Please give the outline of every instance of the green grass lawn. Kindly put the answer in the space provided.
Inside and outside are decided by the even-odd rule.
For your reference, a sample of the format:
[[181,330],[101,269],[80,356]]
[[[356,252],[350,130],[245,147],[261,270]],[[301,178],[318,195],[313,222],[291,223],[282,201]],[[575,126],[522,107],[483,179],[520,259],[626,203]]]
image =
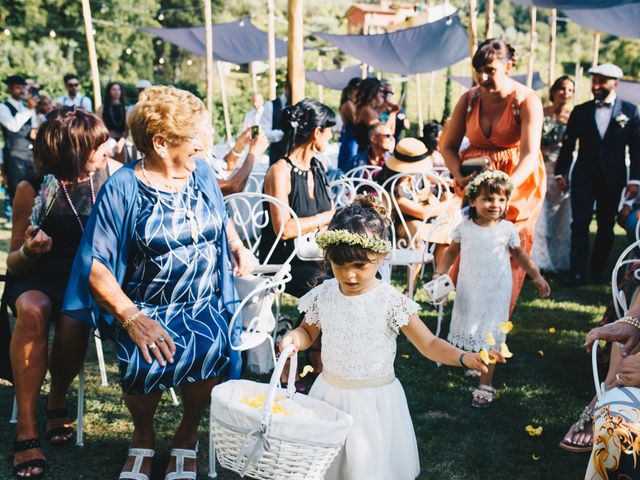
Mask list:
[[[463,376],[460,368],[440,367],[423,358],[403,337],[399,343],[396,372],[405,389],[418,439],[422,468],[421,479],[462,480],[497,479],[546,480],[583,478],[588,454],[571,454],[558,448],[558,444],[567,429],[594,392],[589,357],[581,347],[585,332],[597,324],[610,298],[610,289],[603,286],[590,286],[577,289],[564,288],[557,277],[551,277],[552,297],[547,300],[537,299],[531,282],[527,281],[513,319],[516,327],[507,340],[514,356],[507,365],[498,367],[495,382],[501,396],[489,410],[471,409],[471,392],[476,382]],[[85,446],[54,449],[43,443],[48,460],[48,479],[116,479],[124,459],[132,426],[121,398],[112,346],[105,344],[111,385],[100,387],[95,351],[91,348],[87,362],[88,384],[86,392]],[[179,409],[172,405],[167,394],[159,408],[157,418],[158,446],[154,464],[154,479],[161,479],[167,461],[171,434],[179,419]],[[0,384],[0,445],[4,461],[0,463],[0,480],[12,478],[10,463],[14,429],[8,422],[12,403],[12,388]],[[200,430],[199,478],[204,479],[208,461],[207,418],[203,418]],[[431,329],[435,330],[436,317],[432,309],[424,303],[422,318]],[[524,429],[527,424],[543,425],[543,435],[531,438]],[[240,478],[223,470],[218,477],[223,480]],[[619,231],[615,252],[620,252],[625,243]],[[293,315],[294,303],[288,301],[284,312]],[[74,390],[68,405],[75,409],[77,395]],[[445,322],[445,335],[450,317],[450,307]],[[42,403],[49,386],[45,384],[42,394]],[[547,331],[551,326],[556,329],[555,335]],[[41,413],[41,428],[44,429],[44,415]],[[426,299],[420,291],[418,301]]]

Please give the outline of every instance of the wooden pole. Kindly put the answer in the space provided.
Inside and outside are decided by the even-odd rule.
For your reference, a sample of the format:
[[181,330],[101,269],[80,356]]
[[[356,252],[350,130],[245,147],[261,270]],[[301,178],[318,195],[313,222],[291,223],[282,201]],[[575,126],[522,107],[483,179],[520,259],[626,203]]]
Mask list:
[[600,45],[601,37],[601,33],[599,32],[594,32],[594,42],[592,60],[592,67],[594,68],[598,66],[599,54]]
[[206,104],[210,115],[213,115],[213,105],[214,99],[213,95],[214,89],[214,75],[213,52],[212,21],[211,0],[204,0],[205,35],[206,78]]
[[268,95],[270,100],[274,100],[277,96],[276,87],[276,68],[275,61],[276,63],[275,52],[275,9],[274,0],[267,0],[268,24],[268,59],[269,65],[268,80],[269,84]]
[[291,104],[294,105],[305,98],[305,76],[303,58],[303,0],[288,0],[288,66],[289,78],[291,85]]
[[551,86],[555,80],[556,49],[557,20],[557,9],[553,8],[551,12],[550,38],[549,47],[549,62],[548,81],[548,85]]
[[226,92],[226,87],[224,77],[222,70],[222,62],[217,61],[217,69],[219,77],[220,84],[224,118],[227,143],[231,144],[233,139],[231,130],[231,126],[228,106],[228,102]]
[[[323,86],[320,84],[318,84],[318,100],[320,103],[324,103],[323,92]],[[317,69],[320,73],[323,69],[322,57],[318,54],[317,63]]]
[[[469,0],[469,28],[470,56],[472,59],[477,47],[478,30],[477,23],[477,0]],[[471,71],[472,84],[475,84],[475,73],[472,66]]]
[[528,64],[526,85],[530,88],[532,87],[535,62],[535,54],[537,35],[536,31],[537,15],[537,8],[532,6],[531,11],[530,40],[529,51],[529,59]]
[[417,103],[418,117],[418,132],[422,132],[424,121],[423,115],[422,94],[422,87],[421,76],[422,75],[418,74],[415,76],[416,80]]
[[94,111],[97,111],[102,104],[99,74],[92,22],[91,10],[90,7],[89,0],[82,0],[82,7],[89,58],[94,97]]
[[486,20],[485,39],[493,38],[494,34],[493,32],[494,28],[495,17],[494,4],[494,0],[486,0]]
[[250,70],[252,86],[252,94],[256,94],[258,90],[257,83],[257,75],[255,69],[255,62],[251,62],[249,66]]

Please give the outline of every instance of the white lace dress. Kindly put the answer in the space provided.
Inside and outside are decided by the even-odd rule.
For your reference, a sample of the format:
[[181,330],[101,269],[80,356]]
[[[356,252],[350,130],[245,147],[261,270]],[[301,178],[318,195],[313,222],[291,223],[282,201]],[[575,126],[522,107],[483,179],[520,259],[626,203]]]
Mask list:
[[[498,327],[499,323],[507,321],[509,317],[509,309],[512,290],[512,272],[510,264],[510,248],[520,247],[520,240],[515,226],[510,222],[503,220],[490,227],[479,226],[467,217],[452,232],[452,240],[461,244],[460,259],[460,266],[456,288],[456,293],[448,339],[453,344],[465,350],[478,351],[483,348],[499,348],[501,343],[505,341],[506,335],[500,332]],[[489,346],[485,338],[490,331],[497,342],[495,346]]]
[[322,352],[323,372],[316,380],[310,392],[310,396],[323,400],[350,414],[354,421],[344,447],[330,468],[325,478],[329,480],[414,480],[420,471],[416,439],[403,388],[394,375],[394,361],[396,353],[396,341],[400,328],[409,322],[409,317],[420,310],[419,305],[406,297],[385,282],[380,282],[371,290],[358,296],[346,296],[341,292],[337,281],[331,278],[299,299],[299,310],[305,314],[305,322],[319,327],[322,332]]

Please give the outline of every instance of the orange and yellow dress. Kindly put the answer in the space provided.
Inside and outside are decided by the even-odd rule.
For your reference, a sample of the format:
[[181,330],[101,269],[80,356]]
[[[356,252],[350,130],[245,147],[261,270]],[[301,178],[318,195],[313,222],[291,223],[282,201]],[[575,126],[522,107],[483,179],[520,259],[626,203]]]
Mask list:
[[[514,93],[508,98],[506,107],[488,139],[480,125],[480,87],[474,87],[469,91],[466,121],[466,135],[471,143],[460,155],[462,163],[467,159],[486,155],[491,159],[490,168],[503,171],[511,176],[520,161],[520,140],[521,132],[520,107],[525,98],[534,91],[523,85],[517,84]],[[522,248],[529,256],[532,252],[535,225],[541,211],[546,191],[546,177],[543,156],[539,152],[539,162],[527,179],[515,189],[510,199],[506,219],[514,224],[519,234]],[[527,273],[512,259],[511,264],[513,279],[510,312],[512,312]],[[458,261],[451,271],[457,277]],[[463,196],[463,191],[458,188],[457,193]]]

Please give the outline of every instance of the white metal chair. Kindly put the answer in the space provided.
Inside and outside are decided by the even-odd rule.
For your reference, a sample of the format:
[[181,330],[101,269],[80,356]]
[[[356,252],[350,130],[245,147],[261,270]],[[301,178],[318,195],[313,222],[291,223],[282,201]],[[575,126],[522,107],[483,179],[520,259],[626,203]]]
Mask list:
[[624,272],[627,268],[634,268],[633,276],[640,281],[640,259],[636,256],[640,250],[640,240],[638,240],[627,247],[619,257],[613,269],[611,279],[612,293],[616,314],[620,319],[627,314],[633,298],[626,298],[625,292],[619,289],[619,280]]
[[329,185],[332,193],[334,204],[336,208],[345,206],[352,202],[357,195],[370,193],[377,197],[382,202],[385,207],[390,213],[392,206],[391,200],[388,193],[380,184],[364,178],[358,177],[345,177],[332,182]]
[[382,167],[378,166],[370,165],[361,165],[363,166],[356,167],[346,172],[344,175],[347,178],[363,178],[368,180],[372,180],[374,175],[382,170]]
[[266,174],[266,172],[252,172],[249,176],[243,192],[251,192],[262,193],[263,189],[264,181]]

